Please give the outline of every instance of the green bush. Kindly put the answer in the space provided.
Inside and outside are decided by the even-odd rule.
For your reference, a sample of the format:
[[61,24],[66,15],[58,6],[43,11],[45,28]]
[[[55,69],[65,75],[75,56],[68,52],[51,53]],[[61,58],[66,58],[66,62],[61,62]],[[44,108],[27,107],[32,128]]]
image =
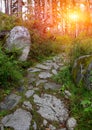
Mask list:
[[57,43],[57,41],[49,39],[45,40],[43,40],[39,42],[39,41],[35,43],[34,42],[31,46],[30,55],[28,56],[32,59],[34,59],[38,61],[44,58],[45,57],[50,57],[51,56],[62,52],[62,46]]
[[0,86],[4,87],[5,88],[10,86],[12,86],[10,87],[15,86],[20,84],[20,80],[23,78],[22,74],[22,70],[18,65],[18,61],[14,60],[13,56],[9,57],[1,50],[1,47],[0,49]]

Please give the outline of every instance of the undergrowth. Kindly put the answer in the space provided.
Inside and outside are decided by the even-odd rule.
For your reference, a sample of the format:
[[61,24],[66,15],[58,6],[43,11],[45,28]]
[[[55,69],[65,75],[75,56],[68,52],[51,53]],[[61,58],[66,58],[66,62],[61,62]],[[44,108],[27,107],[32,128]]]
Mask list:
[[11,56],[10,57],[5,54],[0,47],[0,86],[4,88],[15,86],[20,84],[20,80],[24,77],[22,75],[22,71],[21,67],[18,66],[18,61],[13,58],[15,57]]
[[76,117],[75,118],[77,121],[77,126],[75,130],[91,130],[92,126],[92,116],[91,118],[92,112],[92,91],[87,90],[85,87],[81,86],[79,87],[75,85],[72,79],[71,71],[71,67],[68,66],[64,67],[56,76],[55,75],[53,79],[57,82],[62,84],[61,91],[62,94],[62,91],[66,90],[66,89],[70,91],[72,96],[71,97],[69,100],[70,112],[70,116]]

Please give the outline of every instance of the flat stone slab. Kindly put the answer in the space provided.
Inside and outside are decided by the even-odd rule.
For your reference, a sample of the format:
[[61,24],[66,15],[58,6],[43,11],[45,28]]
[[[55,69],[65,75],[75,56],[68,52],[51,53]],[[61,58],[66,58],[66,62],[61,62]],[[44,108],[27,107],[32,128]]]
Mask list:
[[26,108],[28,110],[32,110],[32,104],[28,101],[24,101],[22,107]]
[[39,74],[39,78],[44,79],[46,79],[52,77],[52,76],[53,75],[48,72],[42,72]]
[[55,76],[57,73],[58,72],[54,69],[53,68],[52,72]]
[[50,70],[52,68],[50,66],[46,66],[42,64],[37,64],[36,67],[44,70]]
[[10,110],[14,108],[19,102],[21,98],[22,97],[15,94],[10,94],[12,95],[7,96],[4,101],[5,102],[1,102],[0,105],[0,110]]
[[40,72],[42,70],[38,68],[29,68],[28,71],[33,72]]
[[47,80],[38,80],[36,83],[36,87],[40,85],[41,84],[43,84],[47,82]]
[[49,89],[56,90],[61,88],[61,85],[57,84],[53,82],[47,82],[49,83],[45,83],[44,86],[45,89]]
[[30,84],[36,81],[37,74],[35,73],[28,72],[27,78],[28,80],[29,85]]
[[34,93],[36,91],[32,90],[28,90],[25,94],[26,98],[30,98]]
[[68,112],[68,110],[65,106],[64,102],[59,99],[58,99],[54,96],[47,94],[45,94],[41,97],[39,97],[39,96],[35,94],[33,97],[34,97],[34,104],[35,102],[38,107],[38,111],[37,112],[44,118],[51,121],[56,121],[62,123],[64,123],[67,119],[69,115]]
[[53,63],[53,66],[55,70],[59,69],[59,66],[55,63]]
[[1,122],[2,122],[2,124],[6,127],[14,128],[14,130],[29,130],[30,128],[32,118],[32,114],[31,116],[30,112],[27,111],[22,109],[18,109],[12,114],[8,115],[3,118]]

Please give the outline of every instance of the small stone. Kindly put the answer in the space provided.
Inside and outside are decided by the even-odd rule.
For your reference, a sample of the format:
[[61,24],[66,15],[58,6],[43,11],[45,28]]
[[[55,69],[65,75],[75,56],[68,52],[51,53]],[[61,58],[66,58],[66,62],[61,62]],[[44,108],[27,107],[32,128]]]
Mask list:
[[37,74],[36,73],[32,73],[28,72],[27,78],[28,80],[29,85],[30,84],[36,81]]
[[28,71],[33,72],[40,72],[41,70],[42,69],[34,68],[29,68]]
[[19,102],[21,98],[22,97],[15,94],[10,94],[12,95],[7,96],[4,101],[5,102],[1,102],[0,105],[0,110],[10,110],[14,108]]
[[60,130],[68,130],[65,128],[60,128],[62,129],[57,129]]
[[34,91],[39,91],[39,88],[34,88]]
[[53,66],[56,71],[59,67],[56,63],[53,63]]
[[64,91],[65,97],[66,98],[68,99],[71,95],[71,93],[67,90]]
[[50,130],[56,130],[56,127],[52,126],[54,125],[49,125]]
[[37,125],[35,121],[33,125],[34,130],[37,130]]
[[50,66],[46,66],[41,64],[39,64],[35,67],[45,70],[50,70],[52,68]]
[[40,85],[42,83],[46,83],[48,81],[46,80],[40,80],[36,82],[36,87]]
[[29,79],[29,84],[30,84],[36,81],[36,78],[33,78],[33,77]]
[[32,104],[28,101],[24,101],[23,103],[23,107],[29,110],[32,110]]
[[20,92],[24,92],[25,91],[25,87],[23,86],[22,86],[18,88],[19,93]]
[[55,76],[57,73],[58,72],[54,69],[53,68],[52,72]]
[[14,130],[29,130],[30,128],[32,118],[32,114],[31,116],[30,112],[27,111],[22,109],[17,109],[14,113],[6,116],[1,120],[2,124],[6,127],[14,128]]
[[51,69],[53,65],[51,60],[51,62],[47,62],[47,61],[43,63],[45,65],[50,67]]
[[3,124],[0,124],[0,130],[4,130],[4,128]]
[[68,119],[66,125],[68,129],[69,130],[74,130],[75,126],[76,128],[77,123],[76,119],[75,119],[72,117]]
[[57,84],[53,82],[47,82],[49,83],[45,83],[44,86],[45,89],[49,89],[56,90],[61,88],[61,85]]
[[44,119],[43,121],[43,125],[46,126],[48,122],[46,122],[48,121]]
[[39,78],[44,79],[46,79],[52,77],[52,76],[53,75],[48,72],[42,72],[39,74]]
[[34,93],[36,91],[32,90],[28,90],[25,94],[26,98],[30,98]]
[[34,88],[33,85],[29,85],[28,88],[30,90]]

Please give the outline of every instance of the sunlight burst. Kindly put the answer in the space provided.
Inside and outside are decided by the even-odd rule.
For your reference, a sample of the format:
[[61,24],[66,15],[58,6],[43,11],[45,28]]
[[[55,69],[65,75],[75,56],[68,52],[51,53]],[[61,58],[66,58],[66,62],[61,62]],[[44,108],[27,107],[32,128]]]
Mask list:
[[72,21],[78,21],[80,16],[77,12],[73,12],[75,13],[70,13],[69,15],[69,19]]

